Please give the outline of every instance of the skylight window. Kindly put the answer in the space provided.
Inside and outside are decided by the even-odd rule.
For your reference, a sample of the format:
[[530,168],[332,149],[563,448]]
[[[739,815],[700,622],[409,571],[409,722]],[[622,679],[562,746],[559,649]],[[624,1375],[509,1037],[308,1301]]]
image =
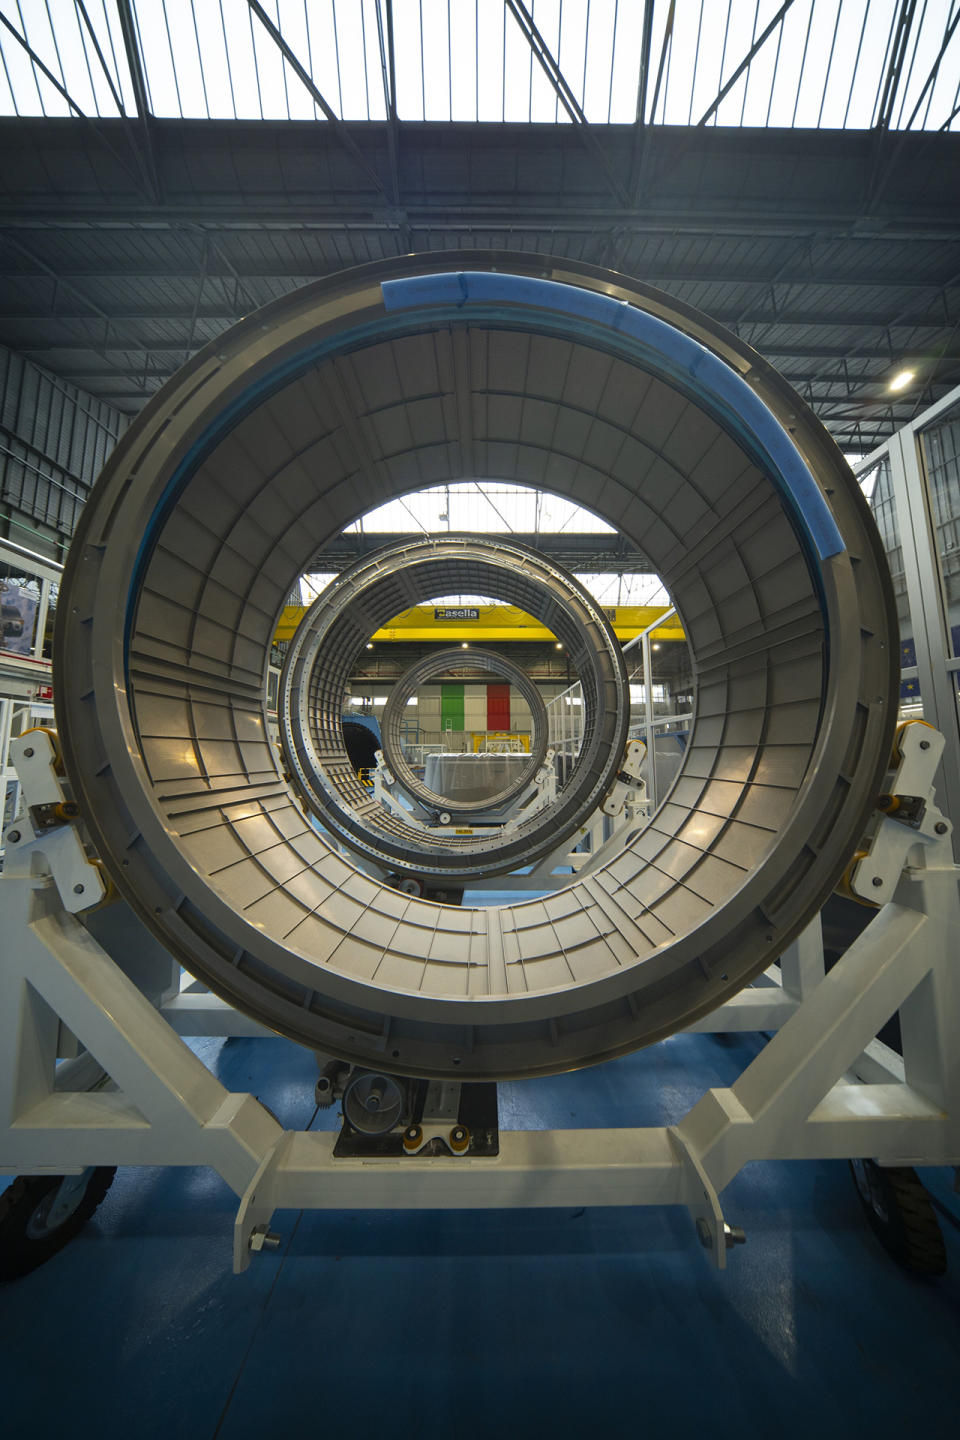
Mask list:
[[428,488],[389,502],[371,511],[348,529],[348,533],[400,533],[415,529],[430,533],[449,531],[494,533],[543,534],[572,533],[615,534],[614,529],[589,510],[561,497],[534,489],[502,482],[469,481]]
[[113,116],[137,110],[124,40],[143,73],[147,104],[156,117],[326,121],[325,111],[348,122],[385,120],[392,105],[400,121],[633,124],[642,100],[642,118],[655,124],[955,130],[960,122],[960,11],[954,0],[915,6],[903,35],[899,0],[637,0],[132,0],[127,38],[116,0],[0,0],[0,114]]

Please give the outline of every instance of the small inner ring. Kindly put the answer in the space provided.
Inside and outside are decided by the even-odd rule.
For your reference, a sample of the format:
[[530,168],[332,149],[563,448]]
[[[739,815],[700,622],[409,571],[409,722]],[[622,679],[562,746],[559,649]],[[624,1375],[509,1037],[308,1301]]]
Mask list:
[[[487,650],[471,649],[468,658],[459,650],[450,649],[427,656],[412,666],[394,686],[381,718],[382,747],[385,759],[404,788],[412,798],[428,805],[441,805],[452,817],[473,815],[505,805],[520,794],[533,779],[544,760],[548,743],[548,719],[544,702],[539,689],[520,667],[506,657]],[[422,683],[450,671],[466,667],[501,676],[519,690],[531,712],[532,734],[529,760],[521,769],[517,777],[499,792],[478,800],[456,800],[433,791],[418,779],[403,752],[400,734],[401,721],[407,702]]]

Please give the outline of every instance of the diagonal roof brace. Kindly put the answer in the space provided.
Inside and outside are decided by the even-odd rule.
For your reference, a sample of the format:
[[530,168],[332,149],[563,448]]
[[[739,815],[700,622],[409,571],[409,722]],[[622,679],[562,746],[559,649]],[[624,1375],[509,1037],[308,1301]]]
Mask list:
[[704,126],[719,108],[723,101],[749,66],[767,40],[782,23],[794,0],[785,0],[728,79],[698,122],[698,126]]
[[139,145],[134,143],[132,128],[130,132],[131,147],[144,174],[147,186],[154,200],[159,200],[162,196],[151,131],[151,119],[146,80],[140,58],[135,21],[129,0],[117,0],[117,10],[127,63],[133,88],[138,117]]
[[93,117],[87,114],[73,98],[65,86],[53,73],[34,50],[24,36],[1,11],[0,22],[26,53],[35,69],[39,70],[45,78],[61,96],[74,114],[86,123],[98,140],[108,151],[137,189],[143,192],[144,188],[141,180],[129,167],[122,156],[111,142],[98,127]]
[[613,170],[608,156],[589,123],[586,116],[552,54],[547,44],[522,0],[505,0],[505,5],[515,19],[537,60],[555,91],[561,104],[575,125],[583,142],[601,166],[612,191],[621,204],[629,207],[630,199],[627,189]]
[[876,126],[877,130],[886,130],[891,124],[896,96],[898,91],[909,38],[915,15],[917,0],[902,0],[893,24],[892,41],[888,40],[889,63],[882,85],[882,90],[878,103]]
[[123,100],[108,66],[100,43],[87,11],[84,0],[74,0],[75,8],[78,14],[82,19],[98,59],[103,74],[120,117],[127,119],[127,114]]
[[913,109],[907,121],[906,127],[902,129],[897,145],[884,170],[877,180],[870,196],[869,204],[872,208],[882,196],[898,162],[906,141],[906,135],[910,131],[928,92],[935,83],[945,54],[960,23],[960,8],[946,24],[942,41],[933,64],[921,89]]
[[409,252],[413,247],[407,218],[401,203],[399,165],[399,126],[396,101],[396,75],[394,33],[393,0],[385,0],[385,18],[384,13],[384,0],[377,0],[376,12],[384,101],[387,119],[387,142],[393,203],[400,215],[399,230],[404,249]]
[[247,0],[248,6],[279,49],[284,58],[330,123],[340,143],[364,174],[388,206],[393,207],[393,200],[377,172],[369,163],[342,120],[331,107],[315,83],[312,77],[299,60],[277,27],[267,14],[258,0]]

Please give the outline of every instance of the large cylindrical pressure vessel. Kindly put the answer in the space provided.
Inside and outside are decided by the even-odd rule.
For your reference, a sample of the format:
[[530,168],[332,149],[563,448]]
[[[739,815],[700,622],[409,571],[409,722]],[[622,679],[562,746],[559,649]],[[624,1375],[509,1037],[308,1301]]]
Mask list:
[[[565,261],[486,251],[415,256],[331,276],[252,315],[201,351],[152,399],[115,449],[85,509],[67,564],[58,608],[55,661],[57,719],[67,770],[95,845],[122,893],[175,955],[214,990],[280,1032],[373,1070],[468,1079],[550,1072],[602,1059],[666,1035],[703,1015],[761,971],[822,904],[855,849],[888,761],[896,704],[896,623],[889,576],[867,505],[832,439],[792,389],[750,348],[672,298],[621,276]],[[463,478],[533,484],[594,509],[648,554],[677,604],[695,668],[695,716],[679,774],[654,815],[613,861],[540,900],[496,908],[457,908],[410,897],[362,872],[314,831],[284,776],[267,730],[263,687],[271,638],[291,584],[343,527],[392,496]]]

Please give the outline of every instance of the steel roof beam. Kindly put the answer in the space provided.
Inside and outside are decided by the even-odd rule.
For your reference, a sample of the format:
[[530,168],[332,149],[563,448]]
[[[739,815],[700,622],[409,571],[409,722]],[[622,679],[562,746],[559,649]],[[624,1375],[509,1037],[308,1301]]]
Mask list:
[[[652,563],[645,553],[637,549],[617,533],[575,533],[540,531],[533,532],[513,532],[511,538],[582,574],[585,569],[624,574],[654,574]],[[308,568],[316,573],[337,572],[381,548],[402,541],[403,532],[392,533],[368,531],[343,533],[332,544],[316,555]]]
[[668,54],[672,43],[675,16],[676,0],[669,0],[669,4],[662,37],[657,72],[652,100],[650,108],[650,119],[654,120]]
[[[205,254],[204,263],[208,276],[222,280],[220,275],[213,277],[209,264],[210,255],[218,255],[226,271],[233,279],[233,293],[230,304],[231,312],[235,319],[240,319],[245,311],[258,308],[261,302],[253,293],[229,256],[224,251],[214,233],[209,229],[199,224],[194,224],[187,228],[201,236]],[[241,293],[244,297],[244,308],[240,304]],[[178,273],[182,279],[182,268]]]
[[276,45],[284,58],[329,122],[342,147],[371,183],[382,200],[390,205],[391,198],[377,172],[369,163],[343,121],[332,108],[315,83],[312,77],[299,60],[276,26],[264,10],[258,0],[247,0],[248,6]]
[[[53,340],[25,343],[15,337],[4,340],[0,336],[0,341],[25,354],[74,353],[94,353],[108,355],[139,353],[147,350],[155,355],[183,353],[183,339],[158,339],[139,337],[111,339],[106,343],[94,340],[88,342],[72,337],[61,342]],[[856,348],[831,345],[795,344],[788,340],[767,340],[753,347],[767,356],[777,359],[882,361],[889,365],[892,361],[888,345]],[[947,361],[960,360],[960,344],[948,349],[944,356]],[[205,338],[198,343],[198,348],[210,342]],[[909,347],[903,346],[904,353],[912,353]],[[58,317],[44,317],[48,323]],[[916,346],[918,352],[925,347]],[[225,319],[224,330],[229,322]]]
[[910,131],[928,90],[935,83],[942,61],[960,21],[960,9],[946,25],[942,42],[934,62],[929,72],[905,127],[901,133],[893,153],[871,191],[871,205],[875,205],[882,196],[896,168],[905,144],[906,134]]
[[[721,263],[702,267],[655,265],[644,271],[649,283],[660,286],[667,284],[718,284],[763,287],[778,284],[791,287],[840,287],[850,289],[867,289],[928,291],[937,296],[948,286],[959,287],[956,278],[948,282],[937,278],[918,278],[915,271],[873,274],[861,264],[856,273],[837,271],[823,272],[790,264],[773,271],[729,269]],[[57,272],[65,279],[105,281],[171,279],[182,278],[193,257],[167,263],[146,257],[129,263],[97,261],[61,264]],[[247,281],[273,281],[307,283],[324,274],[333,273],[334,267],[323,269],[309,264],[268,260],[254,263],[244,260],[242,271],[228,259],[219,234],[220,243],[212,252],[208,273],[211,279],[226,276]],[[45,272],[5,265],[0,258],[0,279],[22,280]],[[42,227],[34,232],[33,245],[40,243],[39,237],[52,233]],[[21,235],[28,233],[14,226],[13,233]],[[215,261],[216,252],[221,256],[220,266]]]
[[[644,0],[644,7],[636,109],[630,175],[629,190],[635,205],[642,192],[646,170],[648,127],[646,114],[652,39],[654,0]],[[627,236],[611,237],[611,257],[619,259],[628,240]]]
[[[32,255],[34,261],[55,284],[54,301],[60,286],[76,295],[103,323],[103,335],[101,340],[91,340],[86,348],[91,353],[98,354],[109,363],[108,350],[112,321],[109,313],[92,300],[76,285],[64,279],[52,268]],[[15,236],[7,235],[3,238],[7,244],[21,252],[30,255],[29,251]],[[57,317],[47,315],[47,321]],[[148,353],[151,347],[143,346]],[[83,317],[89,321],[93,317],[89,316]]]
[[893,22],[892,31],[892,46],[888,40],[889,61],[876,110],[876,127],[880,132],[889,129],[896,97],[899,87],[907,47],[916,9],[917,0],[902,0]]
[[724,100],[750,65],[767,40],[782,23],[795,0],[784,0],[784,2],[757,39],[697,123],[698,127],[705,126],[709,120],[716,112]]
[[[782,365],[781,374],[795,387],[804,386],[806,396],[811,402],[828,403],[857,400],[859,391],[854,390],[854,385],[860,385],[865,394],[870,389],[888,394],[888,382],[884,372],[865,377],[854,376],[849,383],[841,377],[823,378],[819,370],[796,371]],[[150,366],[107,366],[96,369],[86,367],[69,370],[70,383],[83,387],[122,379],[135,373],[148,378],[163,381],[170,377],[180,366],[175,363]],[[945,391],[957,382],[945,376],[925,382]],[[912,397],[899,400],[892,396],[892,402],[906,407],[913,403]],[[22,350],[18,353],[30,355],[35,352]]]
[[[479,231],[515,236],[524,229],[589,237],[615,226],[627,226],[634,237],[692,235],[779,238],[796,236],[798,230],[816,230],[822,239],[849,239],[852,230],[863,240],[944,242],[956,236],[956,216],[945,203],[935,211],[901,209],[866,217],[858,206],[811,204],[791,222],[781,203],[754,201],[739,209],[690,197],[676,205],[623,210],[572,200],[560,195],[547,204],[502,203],[468,200],[461,205],[421,202],[406,205],[409,222],[414,231],[448,232],[453,236]],[[116,195],[107,200],[54,195],[43,198],[0,199],[0,226],[8,229],[69,224],[102,224],[107,213],[112,224],[148,227],[195,223],[247,230],[263,225],[305,226],[327,233],[370,230],[371,224],[382,233],[395,232],[393,210],[379,214],[369,204],[304,202],[279,196],[270,201],[246,200],[219,204],[202,195],[156,206],[130,202],[128,196]]]
[[125,54],[133,88],[137,111],[137,121],[129,127],[131,147],[144,177],[146,185],[153,199],[157,202],[163,197],[151,132],[151,121],[146,79],[141,63],[136,31],[136,24],[129,0],[117,0],[117,7]]
[[615,172],[605,149],[600,143],[587,118],[533,19],[522,0],[505,0],[506,8],[510,11],[563,107],[574,124],[578,134],[588,150],[598,162],[615,197],[624,205],[630,205],[630,198],[626,188]]
[[408,252],[413,249],[409,228],[402,206],[399,167],[400,135],[396,103],[396,75],[392,0],[386,0],[386,20],[385,24],[380,0],[376,0],[376,14],[384,100],[387,117],[387,146],[393,204],[397,211],[397,225],[400,235],[403,249]]
[[[935,355],[935,370],[938,372],[944,360],[952,361],[955,357],[952,349],[957,330],[956,323],[948,338],[931,346],[913,346],[906,344],[900,347],[902,354],[906,356],[932,349]],[[906,318],[912,314],[909,306],[890,319],[886,327],[888,363],[892,366],[896,359],[892,337],[893,330],[901,327]],[[872,353],[867,350],[865,341],[853,346],[841,360],[845,370],[849,360],[873,358]],[[941,293],[945,297],[947,291],[960,281],[959,271],[945,285]],[[855,383],[853,388],[855,392],[863,387]]]
[[25,37],[1,11],[0,22],[26,53],[35,69],[40,71],[45,78],[62,97],[70,109],[85,125],[102,147],[106,149],[127,176],[139,190],[143,188],[141,179],[131,170],[122,156],[108,138],[100,129],[93,118],[86,113],[73,98],[66,88],[33,49]]
[[127,113],[120,93],[117,88],[108,66],[96,33],[88,14],[84,0],[74,0],[75,8],[81,17],[97,56],[103,74],[117,109],[119,115],[126,119]]
[[[794,0],[785,0],[778,11],[697,123],[696,129],[704,128],[767,39],[781,23]],[[669,45],[671,45],[675,11],[675,0],[670,0],[662,43],[657,77],[651,109],[651,119],[654,118]],[[621,263],[629,236],[629,227],[625,225],[621,231],[615,229],[608,239],[607,252],[601,263]],[[645,134],[642,164],[634,197],[635,206],[640,204],[646,190],[647,170],[646,138]],[[687,137],[673,163],[690,149],[691,142]],[[728,25],[730,11],[728,6]]]
[[644,0],[644,10],[641,43],[636,111],[636,125],[640,131],[647,125],[646,107],[649,79],[650,55],[651,57],[654,0]]
[[[910,329],[942,330],[945,321],[942,310],[921,312],[911,307],[901,310],[895,319],[882,313],[871,316],[862,310],[840,311],[828,309],[775,311],[771,308],[742,309],[715,305],[711,307],[711,317],[720,323],[747,327],[770,326],[869,330]],[[233,322],[236,313],[228,304],[211,301],[194,315],[193,309],[184,305],[150,308],[142,305],[132,309],[94,305],[87,295],[82,295],[84,304],[113,323],[187,323],[201,321],[216,323]],[[85,321],[92,317],[83,311],[71,311],[60,307],[55,315],[35,309],[0,308],[0,323],[9,321],[28,324]],[[263,296],[256,303],[266,303]]]

